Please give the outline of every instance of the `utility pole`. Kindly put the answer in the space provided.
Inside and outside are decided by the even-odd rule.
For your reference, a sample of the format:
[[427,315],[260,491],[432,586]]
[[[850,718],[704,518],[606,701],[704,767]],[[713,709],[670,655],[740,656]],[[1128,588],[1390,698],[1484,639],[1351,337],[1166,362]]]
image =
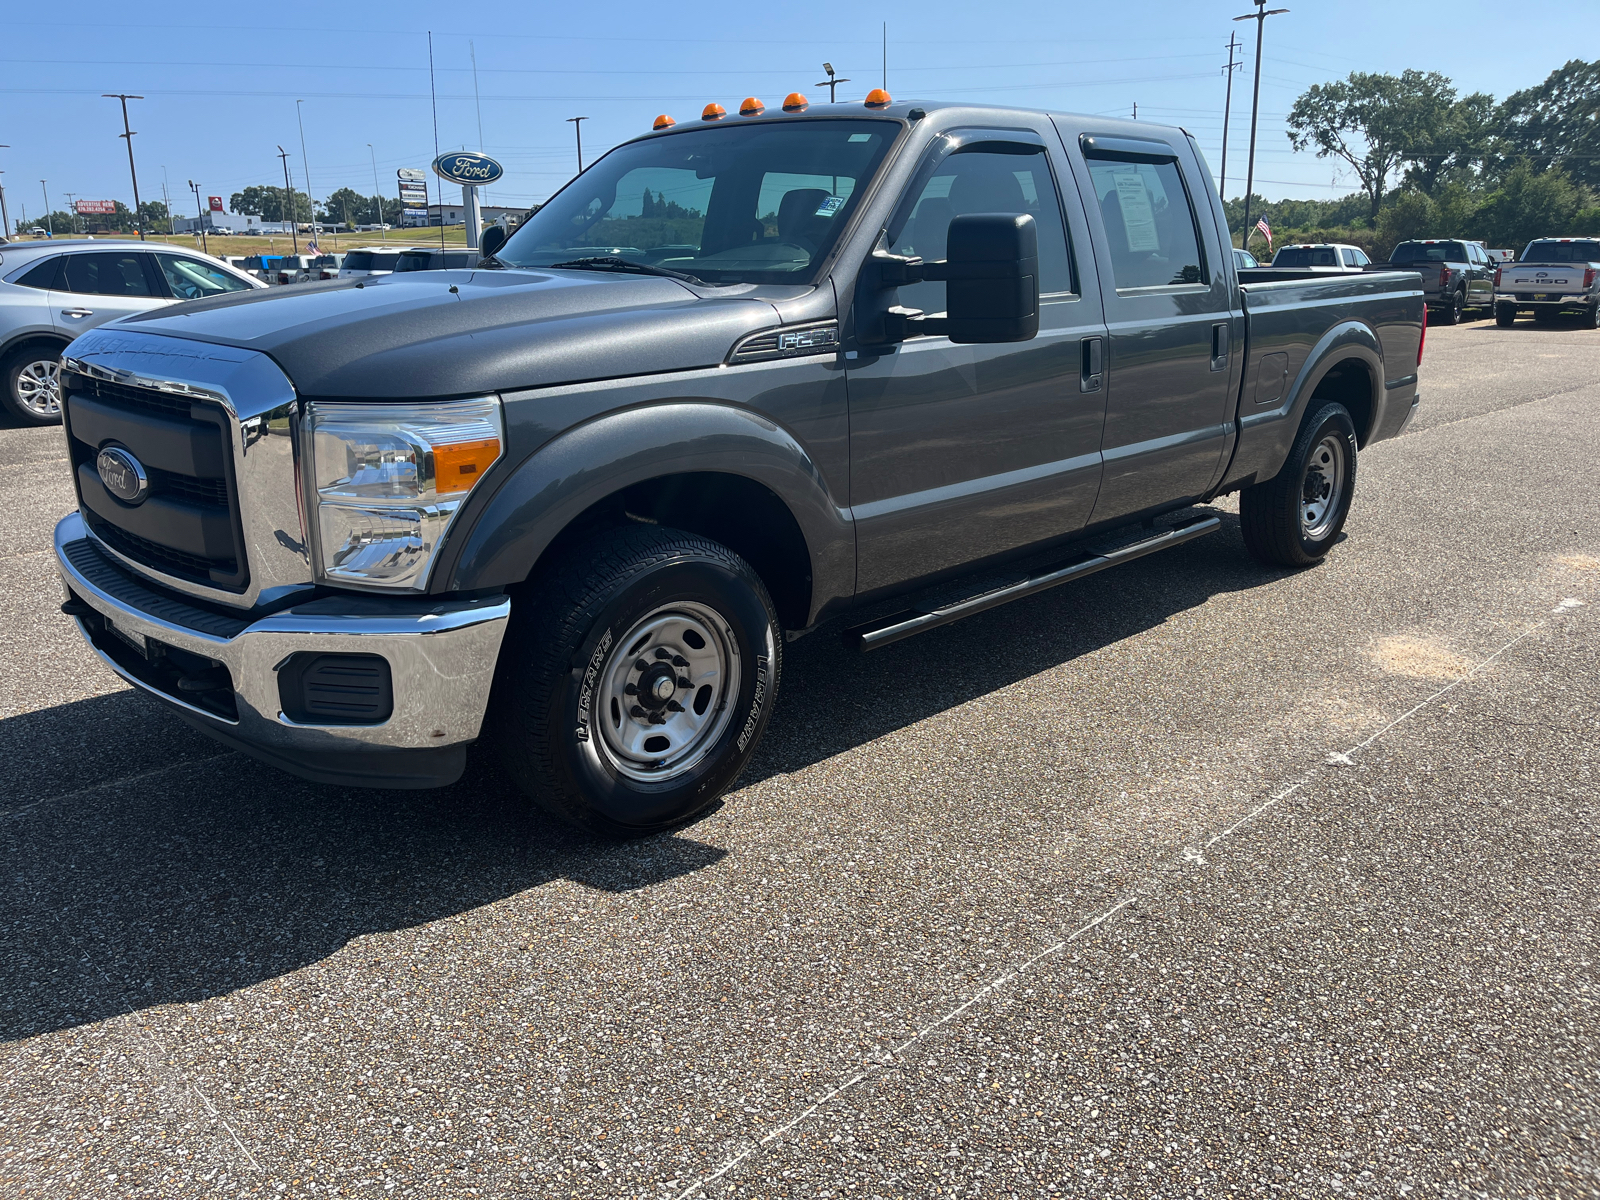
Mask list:
[[1253,90],[1251,128],[1247,167],[1247,181],[1243,223],[1245,248],[1248,244],[1250,227],[1249,219],[1253,188],[1254,155],[1256,147],[1259,104],[1259,91],[1264,23],[1267,16],[1283,14],[1291,11],[1286,8],[1264,10],[1265,0],[1252,0],[1256,6],[1256,12],[1234,18],[1235,22],[1254,18],[1258,25]]
[[121,103],[125,131],[122,137],[126,140],[135,202],[133,217],[136,229],[141,241],[146,239],[140,216],[141,204],[138,191],[137,178],[131,139],[135,132],[129,126],[127,107],[128,100],[143,100],[143,96],[124,94],[103,94],[102,98],[117,98]]
[[162,165],[163,177],[162,189],[163,193],[163,202],[167,212],[168,226],[168,236],[174,236],[175,230],[174,215],[170,199],[167,172],[167,167]]
[[572,117],[566,120],[575,125],[575,132],[577,136],[577,150],[578,172],[581,175],[583,168],[583,164],[581,144],[581,122],[589,118],[585,116]]
[[1138,120],[1137,102],[1133,102],[1132,109],[1132,120]]
[[203,253],[208,253],[208,244],[206,233],[205,216],[201,206],[199,187],[195,181],[189,179],[188,184],[194,194],[197,207],[197,220],[202,239],[202,247]]
[[53,226],[46,184],[47,180],[41,179],[41,187],[44,200],[47,229],[48,235],[53,238]]
[[[0,182],[0,227],[0,241],[7,241],[11,238],[12,229],[5,203],[5,196],[3,182]],[[9,145],[0,144],[0,149],[10,149]],[[4,172],[0,172],[1,177]]]
[[[279,145],[279,156],[283,165],[285,184],[285,200],[283,208],[286,211],[291,203],[292,191],[287,163],[287,152]],[[298,255],[297,221],[290,219],[293,249],[293,254]]]
[[303,124],[300,106],[304,100],[297,100],[297,120],[299,124],[300,139],[302,143],[302,157],[303,169],[307,185],[308,201],[311,209],[310,220],[313,242],[315,239],[316,229],[315,206],[314,195],[309,174],[309,164],[306,152],[306,147]]
[[[476,61],[474,43],[469,40],[469,54],[471,61],[473,74],[475,102],[479,137],[478,144],[480,152],[485,149],[481,113],[481,97],[479,93],[478,75]],[[487,194],[485,189],[482,199],[487,202]]]
[[75,194],[70,192],[65,192],[69,202],[68,212],[71,225],[71,232],[75,237],[77,234],[76,223]]
[[842,78],[836,77],[834,68],[830,62],[824,62],[823,69],[828,78],[824,81],[820,81],[814,85],[818,87],[825,86],[829,87],[829,104],[836,103],[836,87],[840,84],[850,82],[849,78]]
[[377,206],[377,220],[382,241],[386,242],[386,231],[382,228],[385,223],[384,219],[383,200],[375,158],[375,151],[372,144],[368,143],[374,176],[375,192],[375,202]]
[[1225,101],[1225,111],[1222,141],[1221,170],[1221,179],[1219,183],[1219,191],[1225,205],[1228,141],[1231,112],[1231,91],[1232,77],[1235,70],[1242,68],[1242,62],[1236,62],[1234,56],[1238,45],[1235,31],[1230,31],[1229,61],[1225,71],[1227,82]]

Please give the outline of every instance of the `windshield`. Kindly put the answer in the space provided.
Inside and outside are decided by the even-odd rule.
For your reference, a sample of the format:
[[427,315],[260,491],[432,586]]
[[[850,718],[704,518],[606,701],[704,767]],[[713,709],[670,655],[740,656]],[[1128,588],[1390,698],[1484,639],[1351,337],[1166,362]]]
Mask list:
[[1535,241],[1527,246],[1521,261],[1528,262],[1600,262],[1600,241],[1586,240],[1582,241]]
[[581,258],[608,257],[685,272],[711,283],[805,283],[837,238],[900,128],[898,123],[877,119],[831,119],[702,128],[624,145],[604,157],[527,220],[494,256],[508,266],[547,267]]
[[1436,262],[1469,262],[1465,247],[1460,242],[1438,242],[1432,243],[1410,242],[1398,245],[1391,257],[1391,263],[1406,263],[1423,261]]
[[380,253],[368,251],[355,251],[345,254],[341,269],[370,271],[375,270],[393,271],[399,258],[399,253]]
[[1277,252],[1272,265],[1276,267],[1299,268],[1329,266],[1339,266],[1337,251],[1330,247],[1287,247]]

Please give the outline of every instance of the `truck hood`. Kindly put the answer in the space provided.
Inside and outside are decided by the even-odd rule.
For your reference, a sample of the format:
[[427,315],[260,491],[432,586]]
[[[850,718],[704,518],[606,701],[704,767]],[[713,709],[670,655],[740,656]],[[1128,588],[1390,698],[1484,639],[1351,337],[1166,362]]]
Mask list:
[[435,271],[260,290],[182,304],[123,319],[109,326],[259,351],[276,361],[303,397],[416,398],[457,396],[718,365],[740,336],[781,323],[776,310],[764,300],[701,294],[670,278],[581,271],[511,270]]

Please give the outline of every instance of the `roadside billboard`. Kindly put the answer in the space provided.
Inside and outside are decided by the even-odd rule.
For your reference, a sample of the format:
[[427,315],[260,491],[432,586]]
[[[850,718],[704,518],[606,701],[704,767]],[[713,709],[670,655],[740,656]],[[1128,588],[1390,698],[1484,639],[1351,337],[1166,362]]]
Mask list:
[[224,212],[225,208],[221,196],[208,196],[209,211],[214,212]]
[[109,200],[80,200],[74,202],[75,212],[80,215],[116,215],[116,202]]

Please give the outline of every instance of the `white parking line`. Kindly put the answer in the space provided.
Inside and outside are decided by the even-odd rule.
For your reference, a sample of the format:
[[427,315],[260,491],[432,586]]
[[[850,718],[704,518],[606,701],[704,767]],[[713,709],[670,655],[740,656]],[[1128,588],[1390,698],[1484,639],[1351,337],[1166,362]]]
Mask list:
[[[1049,958],[1138,899],[1154,880],[1147,879],[1132,889],[1132,893],[1061,940],[1036,953],[1013,970],[1004,972],[880,1059],[863,1065],[855,1074],[820,1097],[800,1113],[784,1122],[678,1194],[676,1200],[686,1200],[722,1177],[848,1091],[885,1070],[900,1055],[995,992],[1007,982]],[[1518,644],[1582,606],[1584,601],[1567,597],[1545,617],[1472,666],[1467,672],[1434,692],[1365,739],[1343,751],[1331,752],[1324,760],[1205,842],[1202,848],[1184,847],[1178,861],[1194,865],[1205,864],[1204,853],[1261,815],[1297,793],[1329,766],[1354,766],[1354,756],[1487,668]]]

